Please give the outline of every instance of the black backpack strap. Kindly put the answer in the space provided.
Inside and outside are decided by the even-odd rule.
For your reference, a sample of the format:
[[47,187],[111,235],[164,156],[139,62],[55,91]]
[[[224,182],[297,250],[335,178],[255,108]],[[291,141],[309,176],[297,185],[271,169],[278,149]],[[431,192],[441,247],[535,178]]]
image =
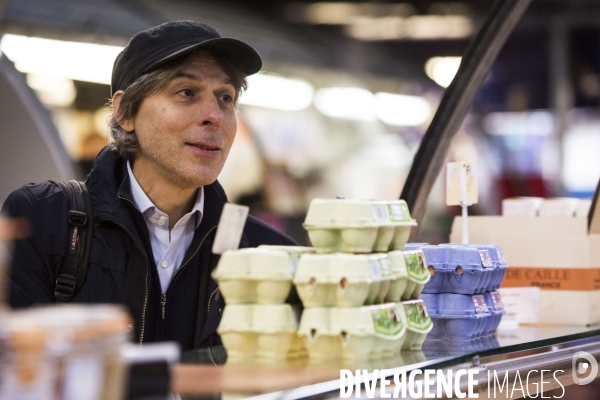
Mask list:
[[70,302],[74,294],[80,289],[84,282],[86,276],[91,246],[93,223],[93,219],[91,211],[91,202],[88,190],[84,182],[72,180],[68,182],[59,182],[63,189],[67,199],[68,221],[69,225],[68,242],[68,251],[60,267],[55,286],[54,296],[57,303],[64,302]]

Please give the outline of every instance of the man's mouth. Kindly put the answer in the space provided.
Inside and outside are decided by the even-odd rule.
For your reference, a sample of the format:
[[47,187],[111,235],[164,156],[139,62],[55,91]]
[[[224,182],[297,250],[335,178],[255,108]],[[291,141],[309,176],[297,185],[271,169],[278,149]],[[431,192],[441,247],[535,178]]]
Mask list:
[[203,144],[199,144],[187,143],[188,145],[199,148],[200,149],[208,151],[216,151],[220,150],[220,148],[215,146],[207,145]]

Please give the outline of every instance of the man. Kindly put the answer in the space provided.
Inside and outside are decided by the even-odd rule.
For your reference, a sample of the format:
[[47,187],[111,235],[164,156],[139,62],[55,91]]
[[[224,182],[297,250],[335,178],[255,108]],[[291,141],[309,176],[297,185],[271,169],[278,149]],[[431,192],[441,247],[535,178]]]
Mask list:
[[[135,322],[131,328],[138,342],[177,340],[184,350],[220,344],[216,330],[224,304],[216,284],[209,276],[219,257],[211,252],[216,229],[226,197],[216,179],[224,164],[236,133],[235,106],[240,93],[246,86],[245,77],[260,70],[262,62],[255,50],[241,41],[221,37],[211,26],[189,21],[167,23],[136,34],[115,60],[111,84],[112,97],[111,142],[98,156],[86,181],[91,197],[94,228],[86,281],[73,298],[72,302],[121,303],[128,308]],[[31,224],[31,237],[16,242],[10,278],[10,304],[15,307],[54,302],[54,289],[58,269],[67,251],[68,230],[66,195],[58,184],[47,182],[27,185],[12,193],[3,205],[3,213],[13,217],[27,217]],[[241,247],[253,247],[262,244],[294,244],[291,239],[250,216],[245,227]]]

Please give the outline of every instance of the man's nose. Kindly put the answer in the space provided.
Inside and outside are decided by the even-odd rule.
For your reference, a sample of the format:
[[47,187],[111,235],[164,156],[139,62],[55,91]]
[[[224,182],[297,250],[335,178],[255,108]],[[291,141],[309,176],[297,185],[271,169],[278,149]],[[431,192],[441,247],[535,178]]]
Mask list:
[[223,119],[223,111],[220,106],[218,99],[214,96],[211,96],[203,102],[202,108],[201,123],[203,125],[211,125],[218,128],[221,124]]

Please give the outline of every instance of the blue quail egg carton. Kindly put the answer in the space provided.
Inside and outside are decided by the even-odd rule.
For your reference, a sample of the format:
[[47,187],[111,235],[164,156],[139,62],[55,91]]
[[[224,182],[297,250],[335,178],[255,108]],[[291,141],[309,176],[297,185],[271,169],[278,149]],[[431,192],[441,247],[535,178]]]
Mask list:
[[481,256],[478,249],[464,245],[450,244],[435,246],[426,246],[422,248],[429,266],[435,270],[430,280],[423,289],[423,293],[443,293],[476,294],[484,291],[486,282],[488,275],[484,274],[484,268],[481,261]]
[[439,294],[422,294],[421,297],[424,302],[433,322],[433,328],[427,337],[433,340],[469,340],[474,339],[483,335],[491,315],[486,303],[484,295],[467,295],[451,293],[443,293]]
[[484,335],[490,335],[494,334],[501,320],[504,308],[499,291],[493,291],[491,292],[487,292],[483,294],[485,301],[491,316],[488,320],[488,322],[484,331]]

